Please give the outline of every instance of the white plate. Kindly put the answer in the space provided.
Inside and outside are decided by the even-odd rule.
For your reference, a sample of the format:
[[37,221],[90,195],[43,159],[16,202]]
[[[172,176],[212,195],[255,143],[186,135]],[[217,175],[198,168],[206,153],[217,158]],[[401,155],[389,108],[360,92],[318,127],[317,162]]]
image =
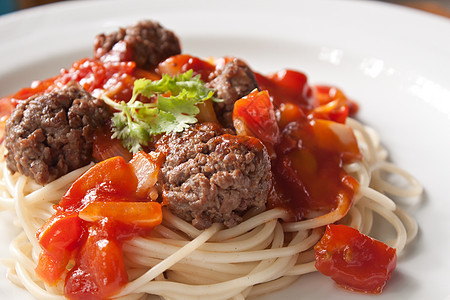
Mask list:
[[[376,299],[450,299],[450,204],[449,200],[450,136],[450,20],[392,5],[362,1],[316,1],[278,0],[273,2],[230,0],[217,2],[196,0],[184,1],[162,1],[130,0],[125,1],[72,1],[18,12],[0,18],[0,94],[6,95],[28,85],[33,79],[41,79],[57,74],[60,68],[70,66],[70,62],[85,56],[92,56],[93,38],[98,33],[114,30],[121,25],[130,25],[141,19],[148,18],[158,20],[166,27],[175,31],[182,41],[184,51],[201,57],[231,55],[243,58],[256,70],[266,72],[276,71],[286,67],[298,69],[307,73],[312,83],[336,84],[361,104],[359,118],[379,131],[384,145],[390,150],[392,160],[415,175],[425,185],[424,201],[409,208],[420,224],[420,233],[417,240],[399,260],[398,266],[383,293]],[[263,297],[263,299],[365,299],[370,296],[347,292],[335,286],[329,278],[316,273],[304,277],[285,290]],[[0,299],[29,299],[29,294],[9,283],[4,277],[5,269],[0,266]],[[0,236],[0,257],[9,256],[7,244],[13,235],[10,217],[2,213]]]

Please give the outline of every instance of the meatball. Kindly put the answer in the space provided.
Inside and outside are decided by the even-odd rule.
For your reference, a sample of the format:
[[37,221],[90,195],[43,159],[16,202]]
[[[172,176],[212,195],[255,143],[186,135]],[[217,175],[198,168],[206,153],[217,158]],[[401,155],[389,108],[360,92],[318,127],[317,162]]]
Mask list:
[[261,208],[265,206],[267,200],[271,179],[270,161],[266,149],[258,139],[252,137],[232,135],[218,125],[210,123],[204,123],[195,126],[181,133],[174,133],[163,136],[157,143],[156,150],[164,153],[167,157],[161,168],[158,181],[162,186],[163,199],[172,213],[185,220],[191,222],[198,229],[208,228],[212,223],[219,222],[228,227],[233,227],[242,221],[242,215],[249,209],[253,207]]
[[159,23],[148,20],[140,22],[133,26],[121,28],[117,31],[107,35],[103,34],[98,35],[95,40],[94,51],[95,58],[105,61],[135,61],[137,66],[144,69],[154,69],[158,63],[171,56],[176,55],[181,53],[181,48],[178,39],[174,33],[162,27]]
[[112,115],[108,106],[101,100],[94,98],[77,83],[70,83],[65,88],[21,101],[13,111],[6,123],[6,133],[5,146],[7,150],[6,159],[8,168],[13,172],[19,172],[32,178],[40,184],[46,184],[71,171],[86,165],[92,160],[93,131],[109,121]]
[[241,98],[247,95],[256,88],[256,89],[260,89],[252,71],[247,65],[246,63],[238,59],[233,59],[224,65],[222,69],[218,70],[215,78],[208,83],[208,87],[214,89],[218,98],[223,99],[223,102],[218,102],[214,103],[214,108],[219,121],[225,126],[231,128],[233,127],[233,122],[232,118],[234,103]]

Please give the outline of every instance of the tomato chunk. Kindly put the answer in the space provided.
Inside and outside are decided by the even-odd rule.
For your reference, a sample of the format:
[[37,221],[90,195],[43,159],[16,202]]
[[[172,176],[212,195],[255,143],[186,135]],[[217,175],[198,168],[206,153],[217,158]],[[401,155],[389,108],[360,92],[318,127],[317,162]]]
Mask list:
[[126,100],[130,99],[132,92],[134,79],[133,72],[135,69],[135,62],[103,62],[91,59],[85,58],[72,63],[71,68],[62,70],[60,75],[55,80],[54,85],[58,87],[64,86],[71,81],[76,81],[87,91],[96,95],[98,90],[105,90],[107,95],[112,99],[121,100]]
[[153,227],[160,224],[162,220],[161,204],[157,202],[97,202],[99,201],[91,203],[82,209],[79,214],[80,218],[86,221],[93,222],[101,220],[103,218],[109,218],[127,224],[133,224],[144,227]]
[[82,221],[78,218],[78,214],[75,212],[60,212],[58,211],[38,230],[37,235],[41,247],[53,254],[60,252],[72,250],[73,245],[80,239],[82,232]]
[[361,159],[361,155],[356,138],[351,128],[343,124],[327,120],[318,119],[310,122],[313,132],[315,140],[315,143],[320,149],[331,152],[339,153],[344,162],[356,161]]
[[195,77],[195,75],[200,75],[203,81],[209,81],[209,77],[215,71],[215,66],[206,61],[196,57],[186,54],[180,54],[168,58],[159,64],[157,68],[157,72],[161,75],[168,74],[172,76],[180,74],[192,69]]
[[385,285],[396,265],[397,259],[396,250],[383,243],[361,233],[355,229],[345,225],[328,225],[322,239],[317,243],[315,247],[316,268],[323,274],[330,277],[338,284],[347,289],[369,293],[380,293]]
[[233,113],[233,122],[238,133],[243,132],[249,135],[256,137],[263,142],[272,144],[273,145],[279,142],[280,138],[280,132],[276,121],[274,109],[268,91],[263,91],[259,92],[256,90],[235,102]]
[[36,274],[43,280],[48,284],[55,285],[59,280],[62,275],[66,270],[66,268],[71,256],[71,252],[67,251],[60,252],[56,254],[51,254],[45,251],[42,251],[39,256],[38,264],[35,270]]
[[[138,184],[138,181],[133,169],[122,157],[117,156],[98,163],[92,167],[73,183],[60,202],[59,206],[66,208],[76,208],[86,204],[92,197],[86,197],[89,191],[100,190],[102,194],[127,196],[130,195],[134,195]],[[99,196],[99,193],[95,193],[95,196]]]
[[[327,108],[321,110],[322,114],[325,110],[330,115],[331,119],[337,118],[339,119],[343,114],[347,114],[351,116],[355,115],[359,109],[358,105],[353,101],[347,98],[345,94],[338,88],[332,86],[322,85],[316,85],[312,87],[314,97],[319,107],[323,106]],[[331,105],[327,105],[333,102],[335,103]],[[342,106],[346,106],[345,110]]]
[[266,76],[256,73],[255,74],[256,79],[261,89],[268,90],[273,99],[275,107],[279,107],[283,103],[292,103],[299,106],[308,111],[316,105],[315,100],[312,96],[311,88],[308,84],[307,76],[304,73],[293,70],[286,69]]
[[110,297],[115,293],[129,280],[126,272],[121,245],[108,231],[108,223],[104,222],[89,228],[89,236],[77,256],[77,263],[68,274],[66,279],[65,290],[66,295],[71,299],[106,299]]

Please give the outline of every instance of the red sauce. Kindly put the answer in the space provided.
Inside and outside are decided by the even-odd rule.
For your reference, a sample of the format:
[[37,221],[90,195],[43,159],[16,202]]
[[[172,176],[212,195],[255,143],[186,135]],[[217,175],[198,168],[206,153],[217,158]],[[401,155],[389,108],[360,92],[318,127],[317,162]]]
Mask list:
[[[353,199],[358,187],[357,182],[344,171],[343,165],[362,158],[355,138],[351,129],[342,124],[350,113],[349,106],[353,107],[350,112],[356,113],[358,107],[345,97],[340,90],[330,87],[309,87],[305,74],[292,70],[284,70],[268,76],[255,74],[261,89],[267,89],[272,99],[278,116],[277,122],[280,133],[279,141],[266,145],[272,153],[272,163],[273,185],[268,204],[268,208],[281,207],[286,209],[290,212],[292,222],[328,213],[337,207],[339,197],[343,195],[348,199]],[[242,109],[238,104],[240,100],[235,104],[234,117],[245,123],[250,129],[256,118],[251,118],[240,110],[248,111],[250,115],[257,111],[262,111],[258,106],[259,101],[248,102]],[[272,126],[263,126],[268,122],[256,122],[267,130],[273,131]]]
[[[349,185],[346,181],[348,176],[341,166],[346,162],[340,153],[322,149],[315,147],[312,126],[309,122],[305,121],[292,124],[282,132],[281,143],[276,146],[276,157],[272,164],[272,170],[274,177],[274,191],[269,200],[269,207],[282,207],[287,209],[291,214],[293,222],[327,213],[336,208],[339,194],[344,194],[352,200],[358,185],[354,179]],[[353,159],[359,159],[356,152]]]

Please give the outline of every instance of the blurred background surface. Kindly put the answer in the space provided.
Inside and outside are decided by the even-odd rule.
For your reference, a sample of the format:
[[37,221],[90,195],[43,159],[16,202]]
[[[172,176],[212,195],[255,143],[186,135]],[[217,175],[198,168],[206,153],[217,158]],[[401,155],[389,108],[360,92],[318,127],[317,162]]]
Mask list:
[[[395,4],[402,5],[429,12],[450,18],[450,0],[370,0],[373,1],[389,2]],[[47,4],[54,2],[59,2],[65,0],[0,0],[0,15],[12,12],[18,10],[29,8],[35,6]]]

